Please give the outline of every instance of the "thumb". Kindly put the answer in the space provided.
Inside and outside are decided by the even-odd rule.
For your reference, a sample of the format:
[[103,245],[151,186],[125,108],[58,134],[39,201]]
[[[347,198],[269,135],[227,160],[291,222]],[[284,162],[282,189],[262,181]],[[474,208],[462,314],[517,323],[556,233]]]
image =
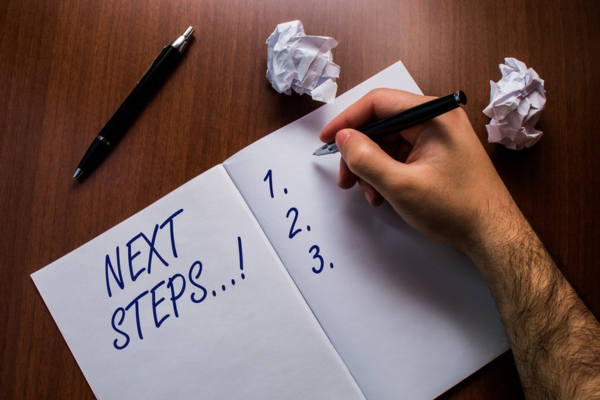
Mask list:
[[405,171],[406,166],[402,163],[395,160],[364,134],[358,131],[350,129],[345,129],[340,131],[336,135],[336,144],[349,170],[358,177],[372,185],[375,189],[385,197],[387,197],[387,193],[394,182],[399,183]]

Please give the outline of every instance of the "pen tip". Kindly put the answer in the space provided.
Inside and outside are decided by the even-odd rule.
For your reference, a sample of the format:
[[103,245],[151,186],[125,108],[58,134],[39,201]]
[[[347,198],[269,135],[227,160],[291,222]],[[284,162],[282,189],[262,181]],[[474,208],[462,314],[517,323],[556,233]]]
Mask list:
[[78,168],[77,169],[72,177],[76,179],[82,175],[84,171],[82,169]]

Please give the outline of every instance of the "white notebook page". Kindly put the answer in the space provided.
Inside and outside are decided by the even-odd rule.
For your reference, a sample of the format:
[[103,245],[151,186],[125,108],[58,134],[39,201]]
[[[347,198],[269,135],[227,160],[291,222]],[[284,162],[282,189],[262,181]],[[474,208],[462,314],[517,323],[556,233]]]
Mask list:
[[340,97],[331,105],[326,105],[242,150],[223,164],[338,352],[368,399],[430,399],[440,394],[496,357],[509,348],[500,317],[484,280],[471,262],[448,247],[420,234],[403,222],[388,205],[377,208],[369,206],[358,188],[348,191],[340,190],[336,184],[340,154],[317,157],[311,154],[321,145],[316,135],[332,118],[373,88],[386,87],[421,93],[402,63],[398,62]]

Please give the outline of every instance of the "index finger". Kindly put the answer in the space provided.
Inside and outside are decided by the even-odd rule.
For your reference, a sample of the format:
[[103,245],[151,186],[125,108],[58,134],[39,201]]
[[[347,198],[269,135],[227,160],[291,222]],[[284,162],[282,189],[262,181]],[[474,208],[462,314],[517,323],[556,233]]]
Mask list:
[[373,90],[353,104],[337,116],[319,133],[319,138],[322,142],[329,143],[334,142],[336,133],[341,130],[347,128],[358,128],[368,123],[384,118],[420,104],[432,99],[433,97],[422,96],[399,90],[381,88]]

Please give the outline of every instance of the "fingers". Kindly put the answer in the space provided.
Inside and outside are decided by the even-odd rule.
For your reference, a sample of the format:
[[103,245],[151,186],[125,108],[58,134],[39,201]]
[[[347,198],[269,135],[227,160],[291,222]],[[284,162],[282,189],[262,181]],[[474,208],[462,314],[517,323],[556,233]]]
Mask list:
[[338,179],[338,186],[343,189],[350,189],[358,182],[359,185],[369,203],[374,206],[379,206],[385,201],[382,195],[371,185],[367,182],[361,179],[350,170],[343,158],[340,158],[340,173]]
[[330,122],[319,135],[319,139],[325,143],[329,143],[334,141],[336,133],[341,130],[347,128],[357,128],[374,121],[397,113],[432,99],[432,97],[426,97],[402,91],[382,88],[373,90],[348,108]]
[[375,143],[362,133],[351,129],[343,129],[336,136],[336,143],[342,155],[342,161],[340,165],[340,174],[338,183],[341,188],[350,188],[358,181],[368,201],[374,205],[379,205],[383,200],[382,193],[392,180],[397,182],[402,179],[402,169],[406,166],[391,157]]
[[340,159],[340,166],[338,178],[338,186],[343,189],[349,189],[353,187],[357,183],[359,179],[349,168],[342,156]]
[[396,113],[429,100],[428,98],[399,91],[379,89],[368,94],[337,117],[321,132],[320,139],[328,143],[334,140],[342,155],[338,185],[343,188],[349,188],[358,183],[370,204],[378,205],[385,199],[406,222],[420,231],[444,242],[463,252],[485,246],[497,236],[496,227],[503,224],[491,220],[488,216],[501,215],[514,203],[492,164],[463,110],[457,109],[401,132],[395,136],[389,136],[376,143],[353,128]]
[[359,178],[359,185],[368,202],[373,206],[379,206],[383,204],[384,200],[383,196],[371,185],[367,182]]

